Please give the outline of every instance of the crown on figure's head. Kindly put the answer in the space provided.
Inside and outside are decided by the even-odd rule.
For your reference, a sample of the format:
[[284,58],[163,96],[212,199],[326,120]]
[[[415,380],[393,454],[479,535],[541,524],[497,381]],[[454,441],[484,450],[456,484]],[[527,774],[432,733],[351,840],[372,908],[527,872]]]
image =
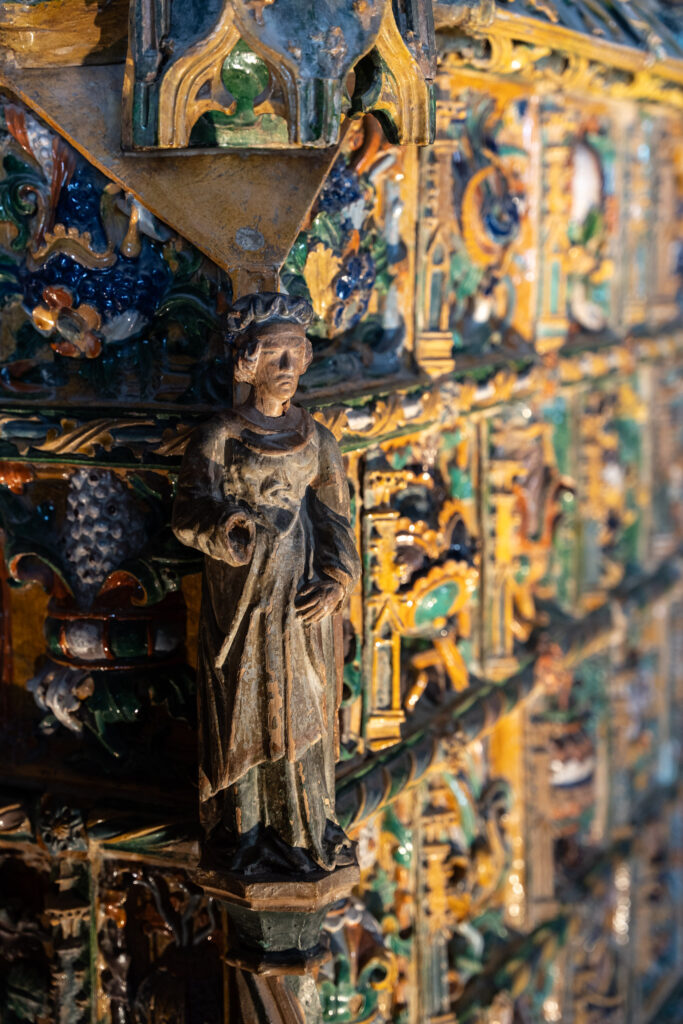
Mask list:
[[244,296],[235,302],[227,318],[228,330],[234,334],[240,334],[270,322],[289,322],[305,327],[309,326],[313,318],[313,309],[305,299],[281,293],[269,292],[261,292]]

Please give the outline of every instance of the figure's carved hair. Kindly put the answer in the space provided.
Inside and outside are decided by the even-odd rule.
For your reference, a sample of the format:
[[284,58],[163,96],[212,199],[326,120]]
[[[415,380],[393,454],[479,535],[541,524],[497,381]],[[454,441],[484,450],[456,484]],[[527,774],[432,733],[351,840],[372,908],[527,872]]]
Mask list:
[[[304,327],[311,323],[313,316],[313,309],[306,300],[280,293],[263,292],[244,296],[235,303],[228,317],[228,326],[234,354],[234,373],[236,381],[252,383],[258,359],[258,351],[260,342],[259,327],[268,324],[279,323],[291,323]],[[310,364],[312,357],[312,347],[310,341],[306,338],[306,367]]]
[[292,322],[305,327],[309,326],[313,318],[313,311],[311,306],[305,299],[274,292],[264,292],[246,295],[235,302],[228,317],[228,329],[235,334],[240,334],[260,324],[272,321]]

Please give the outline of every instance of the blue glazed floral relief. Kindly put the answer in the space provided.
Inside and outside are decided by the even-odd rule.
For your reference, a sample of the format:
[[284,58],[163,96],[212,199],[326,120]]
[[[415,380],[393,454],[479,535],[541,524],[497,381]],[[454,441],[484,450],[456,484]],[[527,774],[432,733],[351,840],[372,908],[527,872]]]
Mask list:
[[70,402],[93,400],[205,403],[220,399],[228,384],[221,317],[231,300],[231,282],[221,271],[154,217],[130,195],[111,182],[20,105],[7,101],[0,108],[0,350],[0,393],[26,399],[56,398]]
[[380,128],[364,123],[357,148],[339,155],[311,213],[308,227],[300,233],[283,268],[282,285],[288,292],[311,300],[316,316],[311,332],[314,347],[314,361],[302,384],[310,389],[360,377],[382,377],[402,371],[407,327],[402,314],[398,280],[407,251],[401,237],[402,200],[399,183],[402,179],[398,152],[375,137]]
[[[96,310],[101,321],[98,333],[103,341],[125,341],[151,320],[164,294],[171,284],[173,275],[159,247],[152,242],[167,241],[172,234],[160,224],[156,226],[148,214],[147,234],[140,233],[137,256],[125,256],[120,250],[118,259],[101,259],[94,267],[85,264],[86,254],[59,252],[32,270],[28,263],[20,268],[19,277],[23,287],[24,304],[31,311],[45,302],[45,290],[61,286],[69,290],[74,310],[86,303]],[[103,190],[102,176],[94,169],[83,163],[75,172],[71,180],[62,188],[55,212],[55,222],[82,235],[89,233],[93,252],[98,253],[108,252],[111,247],[102,219],[110,213],[106,200],[110,197]]]

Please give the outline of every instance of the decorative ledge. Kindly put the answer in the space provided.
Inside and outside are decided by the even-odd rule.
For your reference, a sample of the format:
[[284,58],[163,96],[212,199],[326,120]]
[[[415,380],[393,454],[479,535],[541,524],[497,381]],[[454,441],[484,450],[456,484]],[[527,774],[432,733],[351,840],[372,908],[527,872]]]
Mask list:
[[467,28],[489,26],[500,23],[526,20],[546,27],[556,33],[566,30],[593,40],[600,46],[608,44],[642,51],[660,60],[668,58],[683,59],[683,42],[672,28],[678,16],[669,9],[675,5],[654,1],[634,4],[616,3],[611,0],[511,0],[476,0],[472,2],[460,0],[435,0],[435,16],[438,27],[455,26]]
[[518,2],[503,3],[444,1],[435,4],[436,30],[449,39],[447,56],[444,62],[451,72],[470,69],[538,84],[554,90],[565,89],[623,100],[646,101],[679,108],[683,105],[683,46],[658,15],[655,5],[638,4],[638,16],[628,13],[626,5],[619,5],[619,19],[613,16],[611,3]]

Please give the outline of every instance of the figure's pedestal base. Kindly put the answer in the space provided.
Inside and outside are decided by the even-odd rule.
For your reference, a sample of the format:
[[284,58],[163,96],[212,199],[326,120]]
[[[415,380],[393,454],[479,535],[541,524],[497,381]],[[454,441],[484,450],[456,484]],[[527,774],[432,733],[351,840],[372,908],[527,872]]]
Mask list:
[[330,907],[339,900],[347,897],[360,878],[358,866],[349,866],[299,879],[279,878],[253,880],[245,876],[233,875],[219,868],[198,868],[194,875],[196,883],[225,907],[229,924],[229,945],[226,961],[242,970],[264,975],[273,974],[304,974],[310,972],[327,959],[328,953],[321,941],[323,921]]
[[357,866],[344,867],[310,876],[261,878],[255,879],[231,873],[220,865],[206,861],[192,874],[197,883],[224,907],[228,921],[228,947],[224,960],[231,965],[229,991],[229,1019],[237,1024],[253,1024],[256,1020],[277,1024],[322,1024],[322,1012],[316,985],[317,967],[330,956],[321,939],[324,919],[332,905],[348,896],[361,877]]

